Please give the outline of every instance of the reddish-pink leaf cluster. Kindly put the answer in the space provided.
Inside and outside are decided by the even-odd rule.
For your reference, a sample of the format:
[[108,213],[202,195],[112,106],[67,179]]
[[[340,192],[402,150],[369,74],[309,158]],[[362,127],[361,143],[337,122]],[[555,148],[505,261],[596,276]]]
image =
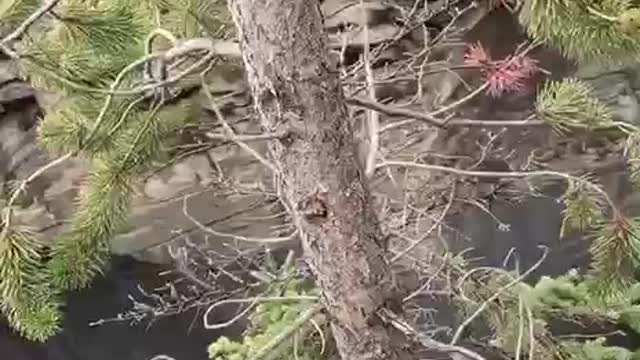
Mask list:
[[524,86],[525,80],[530,78],[541,69],[537,66],[537,60],[525,55],[511,55],[501,60],[492,60],[480,43],[469,45],[465,57],[465,65],[479,68],[489,86],[487,90],[488,94],[494,97],[498,97],[507,92],[516,92],[521,90]]

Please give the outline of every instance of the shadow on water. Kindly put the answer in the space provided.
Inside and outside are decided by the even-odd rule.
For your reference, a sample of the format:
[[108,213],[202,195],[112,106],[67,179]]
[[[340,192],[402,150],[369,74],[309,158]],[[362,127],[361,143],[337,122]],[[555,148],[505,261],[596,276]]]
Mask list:
[[[500,201],[493,202],[489,209],[491,214],[477,208],[472,208],[449,219],[449,224],[459,232],[450,234],[448,244],[453,253],[465,251],[465,258],[471,260],[471,267],[487,266],[514,269],[514,256],[518,261],[520,272],[524,272],[538,262],[543,254],[540,244],[547,248],[548,252],[544,262],[524,280],[532,284],[542,276],[556,276],[564,274],[574,268],[584,274],[589,268],[591,261],[589,237],[579,233],[571,233],[561,239],[560,234],[563,218],[563,204],[558,200],[563,192],[563,186],[555,186],[546,190],[544,196],[531,196],[516,204]],[[623,347],[632,350],[640,348],[640,335],[623,326],[607,323],[578,325],[577,322],[554,319],[551,323],[552,332],[557,335],[580,334],[585,336],[592,335],[612,334],[606,336],[608,345]],[[617,199],[624,199],[621,204],[624,210],[632,213],[640,211],[640,197],[631,193],[630,185],[624,179],[613,196]],[[455,324],[460,321],[454,317],[448,304],[437,304],[439,324]],[[500,223],[508,225],[508,232],[501,228]],[[505,266],[505,258],[512,253],[509,263]]]
[[[128,257],[119,256],[113,258],[112,269],[89,289],[69,295],[65,313],[63,331],[45,344],[37,344],[26,341],[12,331],[4,321],[0,321],[0,359],[19,360],[146,360],[160,354],[166,354],[178,360],[207,360],[207,345],[223,333],[216,331],[208,331],[203,328],[201,316],[194,311],[175,316],[157,319],[149,329],[145,324],[130,326],[125,322],[106,323],[100,326],[90,327],[88,323],[104,318],[111,318],[132,307],[128,295],[139,296],[138,283],[146,289],[161,285],[156,275],[167,268],[155,264],[143,263]],[[242,330],[230,328],[225,335],[236,335]]]
[[[581,234],[573,234],[561,239],[559,235],[562,224],[562,204],[553,197],[531,197],[518,204],[503,202],[495,202],[490,206],[491,215],[481,209],[473,208],[451,220],[460,232],[452,238],[451,251],[458,252],[468,249],[464,258],[473,259],[473,266],[504,267],[504,260],[513,248],[513,256],[517,257],[521,271],[531,268],[540,258],[543,252],[539,247],[544,246],[548,248],[548,254],[542,265],[533,272],[528,280],[536,279],[543,275],[553,276],[562,274],[574,268],[585,271],[590,262],[589,243]],[[513,268],[513,257],[509,263],[509,268]]]

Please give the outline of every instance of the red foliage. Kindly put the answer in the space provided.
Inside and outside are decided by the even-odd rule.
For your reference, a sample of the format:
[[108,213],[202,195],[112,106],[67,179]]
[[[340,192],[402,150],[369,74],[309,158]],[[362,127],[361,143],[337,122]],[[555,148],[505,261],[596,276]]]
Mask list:
[[541,69],[537,66],[537,60],[525,55],[511,55],[504,59],[500,60],[492,60],[480,43],[469,45],[465,58],[465,65],[479,68],[485,80],[489,85],[487,90],[488,94],[494,97],[498,97],[507,92],[516,92],[522,89],[526,80],[530,78]]

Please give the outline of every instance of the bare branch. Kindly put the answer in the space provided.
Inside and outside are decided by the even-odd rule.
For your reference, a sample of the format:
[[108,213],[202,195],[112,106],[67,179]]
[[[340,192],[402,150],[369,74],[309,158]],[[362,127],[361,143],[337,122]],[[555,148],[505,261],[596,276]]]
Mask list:
[[[239,299],[228,299],[217,302],[209,306],[203,316],[204,325],[205,329],[210,330],[219,329],[230,326],[244,316],[257,304],[267,302],[281,302],[304,301],[317,301],[320,299],[315,296],[304,296],[271,297],[254,297]],[[228,304],[243,304],[246,303],[251,303],[247,307],[232,319],[223,323],[213,324],[209,323],[209,314],[217,307]]]
[[2,229],[0,233],[0,243],[4,240],[8,233],[11,227],[11,221],[13,213],[13,205],[21,193],[25,191],[29,184],[34,181],[44,173],[50,169],[63,163],[72,157],[73,153],[67,153],[67,154],[55,160],[50,162],[36,170],[29,176],[21,182],[17,189],[14,190],[5,208],[6,211],[3,218]]
[[548,253],[548,247],[541,245],[537,246],[544,251],[539,260],[525,272],[497,290],[494,294],[481,304],[472,315],[465,319],[465,320],[457,329],[449,345],[454,345],[457,343],[466,327],[484,311],[489,304],[493,303],[502,293],[520,282],[539,267],[547,257]]
[[[274,134],[268,134],[246,135],[235,135],[234,138],[237,141],[247,142],[251,141],[255,141],[270,140],[282,138],[287,134],[283,133],[276,133]],[[208,132],[204,134],[207,138],[214,140],[232,140],[228,134],[221,134],[213,132]]]
[[346,98],[346,102],[349,104],[366,108],[384,113],[390,116],[398,116],[410,118],[412,121],[419,120],[440,128],[444,128],[444,121],[437,118],[427,113],[423,113],[407,109],[385,105],[366,99],[356,97]]
[[545,176],[555,177],[577,182],[585,185],[598,193],[605,199],[612,210],[617,215],[619,215],[619,210],[609,195],[599,186],[587,180],[564,173],[556,171],[546,170],[523,172],[514,171],[506,172],[479,171],[459,169],[439,165],[423,164],[413,162],[395,161],[383,161],[377,165],[377,169],[389,166],[406,167],[411,167],[426,170],[435,171],[439,171],[452,174],[459,176],[463,176],[483,178],[513,178],[520,179]]
[[414,248],[421,243],[430,236],[433,231],[438,227],[447,215],[455,197],[456,188],[454,183],[451,190],[448,202],[445,208],[442,212],[440,216],[422,237],[412,243],[406,248],[402,251],[394,256],[390,261],[392,263],[396,261],[400,258],[408,253]]
[[486,360],[484,357],[466,348],[452,344],[445,344],[420,333],[405,321],[391,311],[383,307],[377,314],[386,322],[389,323],[394,327],[409,337],[417,339],[425,348],[432,350],[440,351],[446,353],[457,353],[462,355],[471,360]]
[[1,40],[0,41],[0,49],[6,53],[11,57],[15,59],[19,57],[17,53],[9,48],[9,43],[21,37],[28,29],[31,25],[37,21],[47,13],[53,9],[61,0],[48,0],[39,8],[24,21],[12,32]]
[[289,235],[284,237],[266,238],[256,238],[248,237],[227,233],[219,232],[208,227],[203,224],[189,214],[188,209],[188,199],[194,194],[190,194],[185,196],[183,200],[183,214],[200,229],[205,232],[213,235],[217,237],[227,238],[231,238],[232,240],[249,242],[262,243],[276,243],[285,242],[294,239],[297,234],[296,230]]
[[[368,121],[367,124],[369,147],[365,165],[365,177],[370,178],[374,174],[379,144],[379,113],[373,109],[367,112]],[[364,27],[364,48],[363,59],[369,96],[373,102],[376,102],[376,95],[373,72],[371,68],[369,33],[368,25],[365,22]],[[360,0],[360,6],[363,18],[366,20],[367,16],[364,4],[364,0]]]

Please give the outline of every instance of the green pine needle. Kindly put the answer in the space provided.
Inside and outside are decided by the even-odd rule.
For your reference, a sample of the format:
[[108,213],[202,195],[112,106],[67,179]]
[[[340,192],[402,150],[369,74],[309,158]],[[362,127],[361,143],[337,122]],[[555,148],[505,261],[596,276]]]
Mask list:
[[38,128],[39,136],[39,142],[49,153],[59,155],[80,150],[82,142],[88,135],[90,131],[88,125],[89,121],[77,104],[73,99],[67,99],[64,103],[60,104],[55,108],[46,113],[42,125]]
[[63,22],[68,32],[64,34],[66,42],[70,44],[87,45],[96,52],[103,54],[115,53],[120,54],[128,52],[132,44],[140,44],[146,33],[152,29],[151,14],[140,14],[141,7],[134,5],[131,1],[113,0],[109,2],[102,2],[100,7],[89,9],[86,4],[71,5],[64,7],[59,13],[58,19]]
[[626,143],[626,155],[629,167],[630,175],[630,182],[634,189],[640,190],[640,132],[636,131],[629,136]]
[[545,83],[536,100],[535,109],[537,116],[552,127],[557,133],[565,134],[574,129],[585,129],[590,130],[611,125],[613,122],[611,113],[608,107],[596,98],[593,94],[592,90],[587,84],[576,79],[566,79],[561,81],[549,81]]
[[21,294],[15,301],[7,302],[3,308],[12,327],[28,340],[40,342],[44,342],[59,331],[62,318],[59,308],[60,305],[52,295],[47,295],[52,291],[43,286],[42,295],[33,297],[33,292]]
[[76,289],[88,287],[95,276],[100,275],[108,260],[109,248],[109,242],[118,231],[126,225],[130,199],[132,192],[129,179],[104,161],[96,159],[93,163],[88,185],[80,196],[78,212],[73,220],[71,232],[56,242],[54,257],[50,263],[51,270],[57,285],[64,289]]
[[132,5],[130,1],[114,0],[102,3],[97,8],[89,9],[85,3],[63,2],[56,13],[56,18],[51,25],[51,29],[42,36],[41,34],[28,36],[23,42],[22,59],[19,63],[22,72],[35,85],[46,89],[71,93],[77,93],[76,89],[70,89],[66,82],[70,81],[95,88],[106,88],[123,68],[143,55],[145,35],[153,28],[151,11],[143,11],[144,7]]
[[571,360],[603,360],[607,359],[614,360],[630,360],[634,359],[632,352],[625,348],[616,346],[609,346],[606,342],[606,337],[600,337],[593,340],[588,340],[584,342],[574,340],[564,341],[561,343],[563,352],[565,355],[562,359]]
[[606,301],[618,299],[634,283],[634,273],[640,259],[640,219],[636,218],[629,219],[619,216],[609,222],[601,222],[594,233],[594,239],[590,249],[592,256],[592,274],[594,278],[592,282],[592,291],[599,298]]
[[626,34],[620,29],[618,18],[632,7],[632,2],[628,0],[602,0],[598,1],[576,0],[525,0],[520,15],[520,20],[527,30],[530,36],[560,50],[568,57],[584,63],[614,64],[634,56],[640,51],[640,38]]
[[[604,220],[603,216],[606,205],[600,194],[593,191],[592,188],[586,186],[581,182],[571,181],[568,188],[562,198],[565,208],[563,211],[563,221],[561,229],[561,236],[565,236],[568,230],[585,231]],[[589,181],[594,184],[596,179],[584,179]]]
[[12,30],[37,9],[40,6],[41,0],[2,0],[0,3],[0,36]]
[[83,85],[98,88],[107,88],[122,69],[134,60],[142,56],[142,48],[137,46],[131,48],[125,52],[100,53],[89,47],[82,44],[69,44],[53,38],[50,42],[38,41],[26,47],[23,56],[25,60],[19,63],[21,72],[30,78],[34,85],[47,89],[72,93],[77,91],[69,88],[67,84],[49,75],[54,73],[63,78]]
[[113,150],[117,136],[128,123],[137,120],[135,106],[140,104],[128,102],[128,98],[116,97],[104,117],[100,127],[96,131],[91,144],[86,143],[88,137],[96,125],[96,121],[105,100],[103,96],[90,96],[86,95],[69,98],[54,108],[50,109],[39,129],[40,142],[47,151],[56,154],[63,154],[68,152],[84,150],[86,154],[95,155]]
[[176,129],[184,120],[184,107],[174,106],[159,111],[135,112],[125,125],[122,134],[114,139],[115,143],[110,152],[100,153],[93,162],[89,183],[79,202],[78,212],[74,218],[71,232],[58,241],[59,245],[56,249],[54,258],[51,262],[51,270],[58,285],[65,289],[77,289],[89,286],[95,277],[101,274],[107,263],[109,254],[108,245],[113,236],[126,225],[132,191],[130,184],[132,177],[144,173],[149,167],[152,161],[160,158],[165,154],[161,150],[162,144],[166,143],[167,137],[175,134]]
[[35,240],[33,234],[24,230],[18,231],[14,229],[9,231],[4,239],[0,243],[0,298],[1,308],[12,327],[28,339],[36,341],[43,341],[58,331],[61,317],[58,308],[57,296],[49,286],[49,277],[45,267],[41,261],[42,246]]
[[42,247],[33,237],[33,235],[24,231],[19,232],[13,228],[0,243],[0,296],[4,299],[15,298],[18,294],[25,284],[29,284],[31,279],[36,279],[40,270],[40,256]]
[[[43,341],[57,332],[60,316],[56,289],[79,289],[89,286],[94,278],[103,273],[109,258],[109,241],[126,226],[134,179],[148,170],[156,160],[165,160],[168,155],[166,147],[173,142],[177,131],[189,118],[191,102],[186,102],[149,110],[139,100],[141,94],[128,96],[116,95],[96,129],[98,116],[106,99],[105,95],[80,90],[69,83],[92,88],[107,88],[124,67],[143,55],[146,35],[157,26],[171,25],[178,36],[199,35],[204,27],[198,21],[209,0],[146,0],[135,5],[129,0],[97,1],[91,10],[83,0],[63,0],[52,17],[48,17],[48,31],[44,34],[28,31],[21,47],[20,70],[35,86],[65,94],[65,101],[49,110],[39,131],[40,141],[49,152],[56,153],[80,152],[92,162],[89,178],[78,199],[77,210],[71,222],[71,230],[54,241],[53,258],[46,266],[41,264],[36,245],[28,238],[12,232],[8,242],[0,243],[0,293],[3,311],[13,327],[28,338]],[[120,87],[129,88],[139,85],[143,74],[139,71],[126,77]],[[160,5],[172,8],[169,12],[161,11]],[[85,143],[90,133],[92,142]]]
[[165,161],[168,154],[162,149],[174,141],[176,132],[188,121],[190,103],[183,103],[149,110],[136,112],[128,123],[127,127],[115,141],[113,147],[116,151],[110,153],[109,157],[115,162],[119,162],[124,171],[138,175],[149,169],[148,165],[153,161]]

